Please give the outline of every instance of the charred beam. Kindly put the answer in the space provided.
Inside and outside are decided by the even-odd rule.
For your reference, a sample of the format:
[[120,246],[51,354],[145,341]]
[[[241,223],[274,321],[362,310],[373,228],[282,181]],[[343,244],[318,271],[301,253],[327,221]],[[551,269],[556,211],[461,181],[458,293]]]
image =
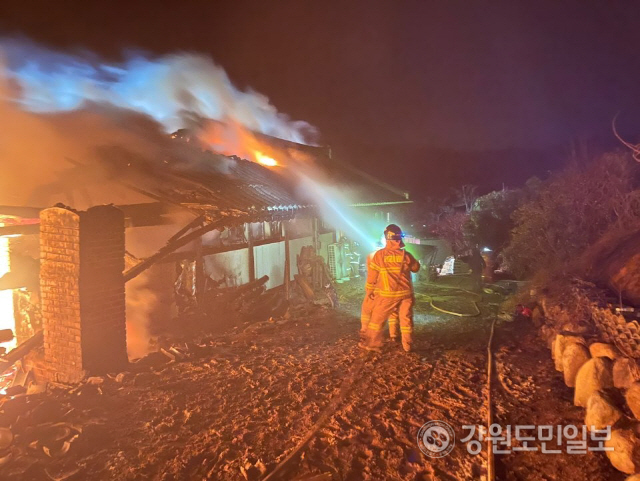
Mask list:
[[204,224],[205,220],[205,216],[201,215],[196,218],[190,222],[173,235],[168,241],[168,243],[172,242],[177,240],[185,234],[190,230],[194,228],[198,227]]
[[0,371],[3,371],[7,369],[16,362],[21,359],[34,349],[41,347],[44,343],[44,331],[39,331],[32,337],[0,358]]
[[0,237],[5,236],[9,236],[32,235],[39,234],[40,228],[39,222],[36,224],[18,225],[10,226],[6,226],[0,227]]
[[138,264],[123,273],[124,282],[127,282],[146,270],[154,264],[162,260],[178,249],[199,238],[206,233],[216,229],[222,228],[232,220],[227,218],[223,218],[205,225],[169,243],[163,247],[155,254],[142,261]]
[[39,207],[18,206],[14,206],[0,205],[0,215],[12,216],[26,218],[31,218],[38,219],[40,211],[44,209]]

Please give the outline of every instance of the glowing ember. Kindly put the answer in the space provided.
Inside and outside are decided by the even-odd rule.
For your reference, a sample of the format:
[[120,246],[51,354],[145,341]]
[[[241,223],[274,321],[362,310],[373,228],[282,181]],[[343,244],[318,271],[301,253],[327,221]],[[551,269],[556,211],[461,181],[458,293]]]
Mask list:
[[[0,329],[10,329],[15,332],[14,310],[13,301],[13,290],[0,290]],[[10,270],[9,245],[9,238],[5,237],[0,237],[0,278]],[[16,341],[14,337],[14,340],[1,345],[9,350],[16,346]]]
[[279,165],[278,164],[278,162],[274,159],[258,151],[255,151],[255,155],[257,162],[258,162],[266,166],[271,166],[271,167]]

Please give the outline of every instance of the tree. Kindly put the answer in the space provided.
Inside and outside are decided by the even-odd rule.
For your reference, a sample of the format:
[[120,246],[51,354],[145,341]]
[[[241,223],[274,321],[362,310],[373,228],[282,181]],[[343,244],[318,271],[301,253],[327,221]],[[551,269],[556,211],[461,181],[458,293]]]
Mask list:
[[489,248],[496,252],[502,250],[509,240],[511,230],[514,226],[512,215],[525,195],[525,189],[514,190],[505,188],[505,190],[495,191],[477,198],[470,213],[469,218],[464,227],[466,235],[473,244]]
[[464,205],[467,213],[470,213],[477,196],[476,191],[478,186],[466,184],[457,189],[454,189],[454,193],[456,197],[456,202],[460,205]]
[[464,226],[468,219],[468,214],[460,212],[455,212],[448,215],[444,215],[434,226],[433,231],[437,236],[449,242],[455,254],[463,252],[468,247],[465,239],[464,230]]

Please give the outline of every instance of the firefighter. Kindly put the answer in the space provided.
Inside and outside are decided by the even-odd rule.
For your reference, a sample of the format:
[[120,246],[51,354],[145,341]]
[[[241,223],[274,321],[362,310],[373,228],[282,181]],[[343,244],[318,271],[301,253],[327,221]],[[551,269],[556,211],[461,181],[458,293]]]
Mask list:
[[380,351],[383,340],[382,330],[386,320],[394,312],[398,313],[403,348],[407,352],[411,351],[412,345],[414,295],[411,274],[419,271],[421,265],[412,255],[404,250],[403,235],[400,227],[391,223],[385,230],[384,234],[386,242],[386,246],[375,253],[368,267],[366,290],[366,296],[373,301],[373,310],[367,328],[364,341],[360,343],[360,347],[369,350]]
[[[365,295],[361,309],[361,325],[360,336],[364,339],[374,306],[375,298]],[[393,311],[388,318],[390,340],[395,342],[399,337],[399,322],[398,311]],[[369,265],[373,259],[374,253],[372,253],[367,256],[366,266],[368,271]],[[379,248],[383,247],[381,242],[377,242]]]
[[[370,297],[366,295],[363,301],[361,311],[361,328],[360,333],[363,338],[365,337],[369,321],[370,321],[375,302],[375,298]],[[388,319],[390,339],[396,342],[399,337],[399,319],[398,312],[394,310],[390,315]]]

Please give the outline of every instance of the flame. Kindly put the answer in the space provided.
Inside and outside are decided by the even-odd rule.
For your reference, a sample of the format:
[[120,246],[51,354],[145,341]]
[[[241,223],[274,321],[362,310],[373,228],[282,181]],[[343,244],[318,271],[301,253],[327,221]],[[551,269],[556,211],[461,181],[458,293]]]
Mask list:
[[[13,291],[9,289],[5,290],[0,290],[0,329],[10,329],[15,332],[16,329],[14,315]],[[0,277],[9,272],[10,268],[9,245],[9,237],[0,237]],[[9,350],[17,346],[15,338],[11,341],[1,345]]]
[[278,165],[278,162],[273,158],[266,155],[259,151],[255,151],[254,154],[255,158],[257,162],[263,165],[272,167]]
[[[213,120],[209,120],[203,123],[200,130],[197,135],[204,148],[208,148],[220,154],[229,156],[234,155],[260,164],[269,167],[274,167],[282,165],[282,158],[287,157],[285,152],[261,140],[252,132],[236,122],[227,118],[227,122],[222,122]],[[280,161],[276,160],[278,157]]]

